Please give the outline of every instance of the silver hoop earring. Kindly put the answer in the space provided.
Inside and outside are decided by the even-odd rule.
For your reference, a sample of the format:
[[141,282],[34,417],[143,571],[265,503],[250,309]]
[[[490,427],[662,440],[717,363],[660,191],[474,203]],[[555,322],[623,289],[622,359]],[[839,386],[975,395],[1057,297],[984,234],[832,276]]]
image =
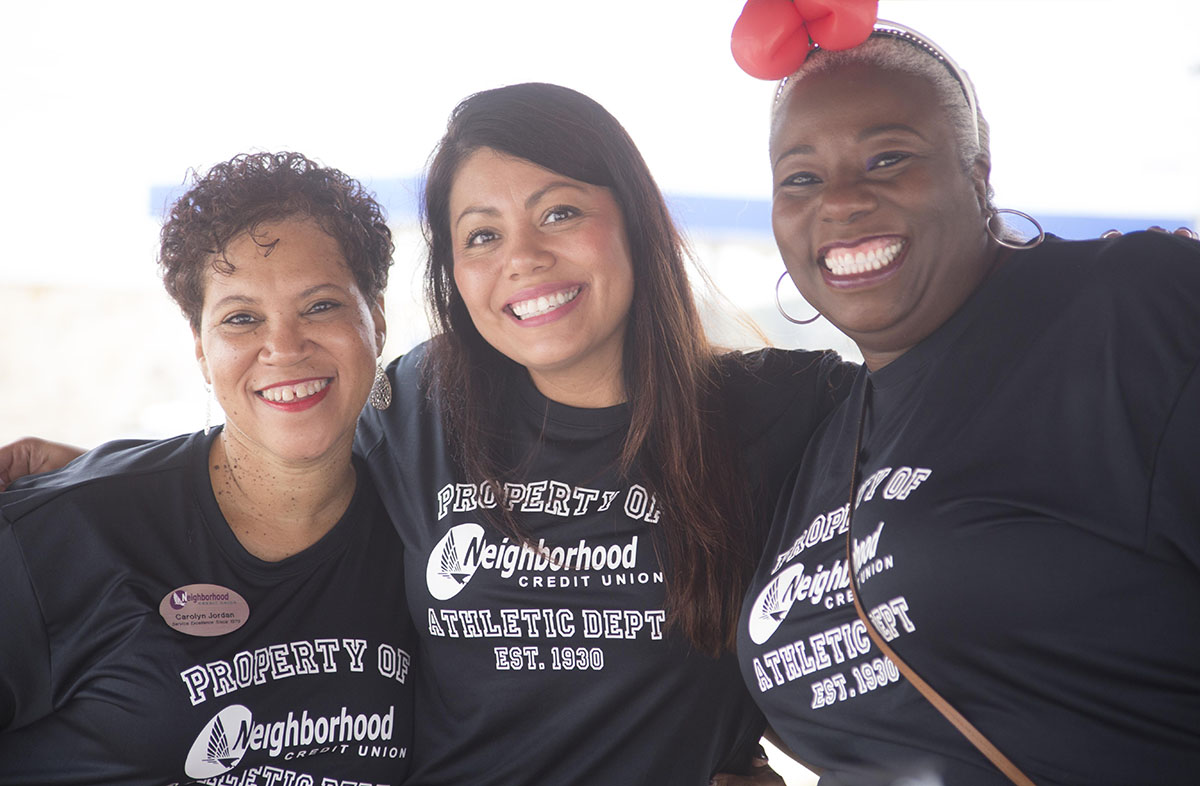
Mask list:
[[212,427],[212,413],[213,391],[212,385],[206,382],[205,387],[206,394],[205,399],[205,423],[203,432],[205,436],[209,435]]
[[[1019,250],[1027,250],[1037,247],[1044,241],[1046,234],[1039,222],[1030,215],[1017,209],[992,209],[985,222],[985,229],[987,233],[996,243],[1007,248]],[[1001,214],[1010,214],[1018,216],[1027,220],[1037,229],[1037,237],[1029,241],[1021,242],[1014,242],[996,231],[992,224],[993,219]]]
[[392,399],[392,388],[388,377],[383,368],[381,360],[377,360],[377,364],[374,381],[368,397],[369,404],[377,410],[385,410],[390,406]]
[[777,282],[775,289],[775,297],[777,309],[783,318],[794,324],[809,324],[819,319],[822,315],[819,311],[811,318],[802,320],[793,318],[787,313],[782,305],[779,290],[779,288],[784,278],[788,276],[786,269],[781,275]]

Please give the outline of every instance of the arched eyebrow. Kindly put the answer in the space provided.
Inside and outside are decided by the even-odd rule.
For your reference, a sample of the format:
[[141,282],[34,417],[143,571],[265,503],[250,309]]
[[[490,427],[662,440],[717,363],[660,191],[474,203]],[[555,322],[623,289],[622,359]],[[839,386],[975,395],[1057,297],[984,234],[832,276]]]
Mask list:
[[857,136],[857,141],[865,141],[872,137],[895,132],[899,132],[912,134],[924,141],[928,141],[925,136],[915,128],[906,124],[900,123],[887,123],[868,127],[860,132]]
[[[255,306],[261,301],[257,298],[241,294],[231,294],[220,299],[209,308],[213,310],[218,310],[233,305]],[[341,293],[345,291],[341,286],[331,283],[323,283],[308,288],[298,294],[295,299],[302,300],[327,291]]]
[[[582,193],[587,189],[581,184],[565,180],[557,180],[549,183],[532,193],[525,201],[524,206],[527,210],[531,208],[548,193],[556,189],[563,188],[573,189]],[[459,215],[455,221],[455,228],[467,215],[480,214],[494,217],[499,215],[500,211],[494,207],[482,206],[468,206]]]
[[777,166],[784,159],[793,155],[810,155],[814,153],[816,149],[811,145],[804,144],[797,145],[783,152],[775,158],[773,166]]

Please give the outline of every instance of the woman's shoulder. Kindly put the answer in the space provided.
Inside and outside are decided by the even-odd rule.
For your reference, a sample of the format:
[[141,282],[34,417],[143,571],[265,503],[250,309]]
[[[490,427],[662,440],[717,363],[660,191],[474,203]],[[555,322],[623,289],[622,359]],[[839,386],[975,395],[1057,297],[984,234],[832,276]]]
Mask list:
[[[1151,337],[1166,332],[1200,333],[1200,242],[1160,232],[1137,232],[1110,239],[1073,241],[1050,238],[1038,248],[1016,253],[997,276],[993,306],[1009,318],[1028,323],[1039,319],[1050,320],[1065,330],[1070,324],[1098,335],[1116,334]],[[1183,343],[1192,343],[1181,335]]]
[[390,406],[383,410],[378,410],[369,405],[364,408],[357,424],[355,449],[360,455],[367,456],[386,446],[389,440],[406,433],[414,433],[423,420],[434,416],[431,390],[431,376],[429,367],[432,339],[419,344],[390,362],[386,371],[392,390]]
[[89,451],[61,469],[20,479],[8,490],[0,494],[0,509],[7,520],[13,521],[66,496],[79,504],[102,504],[121,498],[124,493],[147,495],[157,490],[166,493],[162,476],[173,474],[186,475],[195,461],[196,451],[205,449],[207,438],[201,432],[160,440],[119,440],[103,444]]
[[1101,286],[1132,287],[1133,291],[1151,291],[1167,286],[1200,287],[1200,242],[1176,235],[1152,231],[1140,231],[1109,239],[1089,240],[1063,240],[1053,237],[1032,253],[1025,269],[1027,275],[1038,276],[1049,272],[1041,266],[1049,264],[1051,270],[1058,270],[1062,279],[1070,281],[1077,273],[1082,276],[1074,281],[1078,287],[1091,282]]
[[1068,380],[1086,385],[1079,395],[1098,400],[1109,391],[1119,393],[1122,402],[1113,406],[1140,420],[1165,417],[1200,356],[1200,242],[1159,232],[1139,232],[1111,239],[1083,241],[1050,240],[1032,252],[1021,252],[1013,259],[1015,276],[1005,276],[988,303],[968,348],[979,355],[979,346],[986,343],[995,357],[1008,352],[1014,363],[1039,358],[1046,370],[1052,368],[1060,386]]
[[1166,260],[1200,259],[1200,241],[1172,233],[1146,230],[1127,233],[1110,238],[1077,242],[1098,247],[1104,254],[1118,258],[1141,255],[1149,251],[1162,255]]
[[1154,290],[1185,288],[1193,295],[1200,295],[1200,242],[1179,236],[1161,232],[1143,231],[1113,239],[1098,252],[1097,260],[1109,273],[1116,284],[1137,288],[1145,287]]
[[720,386],[726,394],[749,398],[768,397],[779,394],[792,395],[808,390],[816,391],[848,384],[858,369],[857,365],[843,360],[834,350],[818,350],[763,348],[758,350],[729,352],[719,356]]
[[387,371],[393,386],[412,387],[421,387],[426,374],[426,365],[429,360],[434,339],[430,339],[420,343],[393,359],[387,366]]
[[790,350],[768,348],[747,352],[732,352],[720,356],[721,376],[720,396],[723,408],[743,442],[752,442],[767,431],[777,431],[801,440],[846,396],[859,367],[844,360],[833,350]]

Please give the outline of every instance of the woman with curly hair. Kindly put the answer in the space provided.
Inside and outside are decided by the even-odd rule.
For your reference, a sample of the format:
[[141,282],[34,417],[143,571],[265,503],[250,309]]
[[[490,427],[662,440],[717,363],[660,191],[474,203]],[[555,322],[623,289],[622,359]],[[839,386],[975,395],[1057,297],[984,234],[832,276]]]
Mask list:
[[356,421],[373,388],[385,328],[381,299],[394,247],[380,208],[356,181],[294,153],[244,155],[214,167],[176,203],[162,231],[160,264],[166,288],[191,324],[201,370],[228,416],[224,427],[152,443],[108,443],[59,472],[21,482],[0,504],[0,784],[174,784],[231,776],[263,783],[398,782],[405,772],[412,722],[410,681],[411,626],[403,606],[402,549],[364,467],[350,457]]

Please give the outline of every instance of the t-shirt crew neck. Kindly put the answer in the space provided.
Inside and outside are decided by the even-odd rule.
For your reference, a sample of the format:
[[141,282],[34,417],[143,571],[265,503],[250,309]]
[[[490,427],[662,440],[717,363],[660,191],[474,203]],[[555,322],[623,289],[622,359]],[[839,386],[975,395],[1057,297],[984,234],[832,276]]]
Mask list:
[[191,452],[190,461],[192,494],[203,513],[203,520],[209,534],[219,545],[226,558],[240,569],[265,577],[270,576],[278,580],[303,574],[312,570],[324,560],[336,557],[347,545],[359,520],[376,500],[371,498],[376,496],[364,462],[358,456],[352,457],[355,466],[356,480],[355,491],[345,512],[323,537],[301,551],[282,560],[274,561],[263,560],[248,551],[239,540],[221,510],[211,483],[208,467],[212,442],[218,438],[223,427],[217,426]]
[[522,416],[528,418],[531,425],[544,423],[547,435],[553,437],[561,433],[569,438],[579,430],[587,430],[599,432],[625,430],[630,423],[631,409],[627,403],[620,403],[612,406],[589,408],[571,406],[552,400],[541,393],[527,374],[523,373],[517,375],[515,386],[515,397],[521,409]]

